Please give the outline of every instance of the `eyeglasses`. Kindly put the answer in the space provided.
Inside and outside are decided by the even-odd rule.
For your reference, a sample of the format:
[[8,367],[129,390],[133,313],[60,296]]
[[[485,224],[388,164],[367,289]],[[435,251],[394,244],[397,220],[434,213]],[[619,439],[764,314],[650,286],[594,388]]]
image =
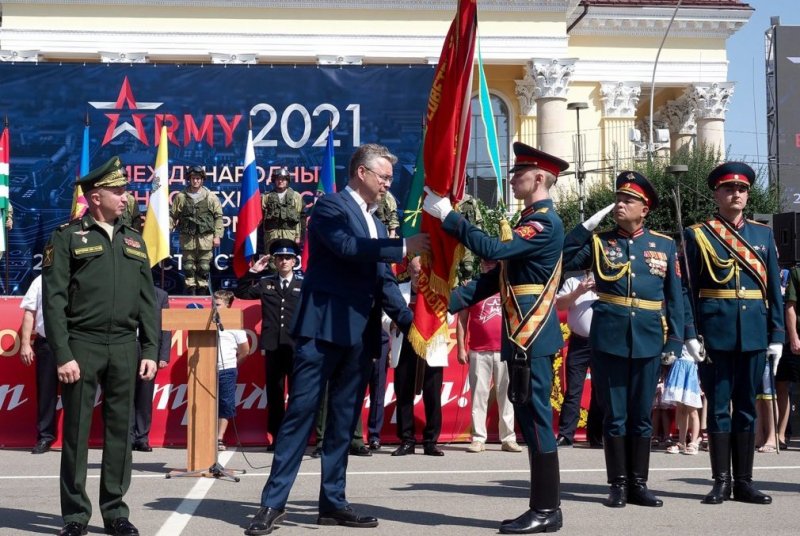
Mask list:
[[388,186],[392,186],[391,185],[393,181],[393,176],[391,175],[383,175],[376,172],[370,168],[366,166],[361,166],[368,171],[372,173]]

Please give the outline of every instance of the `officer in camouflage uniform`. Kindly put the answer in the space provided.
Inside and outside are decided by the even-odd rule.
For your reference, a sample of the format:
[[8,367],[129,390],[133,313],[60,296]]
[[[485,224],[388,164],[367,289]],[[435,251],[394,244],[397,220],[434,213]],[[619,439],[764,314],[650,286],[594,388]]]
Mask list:
[[[481,214],[477,199],[466,192],[461,201],[456,207],[456,211],[462,215],[469,223],[483,230],[483,218]],[[475,269],[475,255],[471,250],[465,247],[463,256],[458,268],[458,276],[460,282],[467,282],[472,279]]]
[[141,213],[137,202],[134,196],[130,192],[126,192],[125,194],[127,201],[126,208],[120,216],[120,223],[131,227],[141,233],[143,229],[144,221],[144,217]]
[[273,190],[262,195],[263,226],[264,232],[264,251],[269,251],[271,243],[274,239],[285,238],[290,239],[299,245],[301,237],[301,223],[303,208],[302,196],[289,187],[289,172],[285,166],[272,172],[271,180],[274,186]]
[[213,248],[218,247],[223,233],[222,207],[217,195],[202,185],[206,173],[201,166],[191,166],[187,172],[189,183],[185,190],[175,196],[170,211],[170,221],[172,229],[178,228],[180,245],[182,252],[186,291],[190,295],[198,294],[203,295],[208,294],[208,284]]
[[[135,536],[140,533],[128,520],[129,510],[123,499],[131,478],[131,443],[129,427],[137,375],[144,380],[153,380],[156,370],[156,333],[154,288],[145,244],[141,235],[130,227],[121,224],[119,218],[126,207],[125,187],[127,180],[119,158],[114,157],[79,180],[87,199],[88,211],[84,216],[61,226],[52,235],[43,255],[43,308],[46,333],[57,362],[64,414],[63,439],[60,479],[61,510],[65,525],[59,533],[63,536],[79,536],[85,533],[93,511],[86,490],[86,479],[89,437],[96,390],[100,386],[103,392],[104,442],[100,477],[99,504],[106,532],[115,535]],[[141,359],[137,347],[137,329],[141,350]]]
[[382,199],[375,213],[376,216],[386,227],[390,238],[395,238],[398,236],[397,231],[399,227],[399,220],[397,210],[397,200],[390,191],[387,191],[385,196]]

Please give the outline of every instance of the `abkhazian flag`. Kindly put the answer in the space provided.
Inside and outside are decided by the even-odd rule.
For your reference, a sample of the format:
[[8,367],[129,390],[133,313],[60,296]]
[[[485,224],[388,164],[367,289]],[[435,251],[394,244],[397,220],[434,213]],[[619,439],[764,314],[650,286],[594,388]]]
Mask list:
[[252,130],[248,130],[248,136],[244,160],[244,171],[241,186],[241,192],[233,255],[233,268],[237,278],[243,277],[250,267],[250,261],[256,253],[258,228],[262,220],[261,201],[257,175],[257,169],[254,152]]
[[143,238],[147,248],[151,268],[170,256],[169,235],[169,194],[168,190],[169,178],[168,151],[168,140],[166,124],[161,129],[148,207],[143,232]]
[[[89,126],[88,120],[84,128],[80,165],[76,179],[78,179],[88,174],[90,170],[89,143]],[[70,220],[82,217],[88,208],[88,203],[80,185],[76,184],[73,195],[73,199]]]
[[420,232],[422,219],[422,206],[423,194],[425,183],[423,152],[425,133],[423,127],[422,138],[418,152],[414,170],[405,207],[403,213],[403,220],[401,224],[401,236],[410,236]]
[[477,62],[479,78],[479,94],[480,113],[486,136],[487,149],[492,169],[496,177],[497,191],[497,199],[502,203],[503,195],[503,188],[499,146],[493,110],[483,64],[480,46],[480,40],[478,37],[477,44]]
[[[427,109],[427,124],[423,154],[425,178],[425,185],[438,195],[448,196],[455,206],[464,194],[466,161],[469,145],[470,123],[471,118],[470,105],[477,24],[477,0],[459,0],[456,14],[445,40],[440,58],[435,71]],[[443,231],[439,220],[423,212],[421,230],[430,235],[431,255],[423,257],[413,324],[409,334],[409,339],[416,352],[430,363],[446,362],[449,340],[447,321],[447,308],[451,289],[455,281],[455,270],[463,254],[463,248],[457,240]]]
[[9,163],[10,159],[9,144],[9,140],[10,136],[8,127],[5,127],[0,138],[0,235],[0,252],[6,251],[6,235],[7,231],[5,225],[10,205],[9,188]]

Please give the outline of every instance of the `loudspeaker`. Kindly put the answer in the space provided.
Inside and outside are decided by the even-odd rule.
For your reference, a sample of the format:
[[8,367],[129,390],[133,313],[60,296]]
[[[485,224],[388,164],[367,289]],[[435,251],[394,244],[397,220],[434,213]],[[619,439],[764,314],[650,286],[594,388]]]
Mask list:
[[772,219],[773,228],[779,259],[780,266],[792,266],[799,262],[800,248],[800,218],[797,212],[788,212],[774,215]]

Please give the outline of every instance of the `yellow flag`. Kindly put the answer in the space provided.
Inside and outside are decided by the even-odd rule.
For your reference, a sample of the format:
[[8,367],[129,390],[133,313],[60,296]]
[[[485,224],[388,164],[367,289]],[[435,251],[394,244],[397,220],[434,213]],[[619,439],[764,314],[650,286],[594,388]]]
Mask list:
[[170,256],[169,233],[169,196],[168,189],[169,177],[168,154],[168,139],[166,126],[162,126],[156,160],[151,192],[143,232],[143,236],[147,249],[151,267]]

